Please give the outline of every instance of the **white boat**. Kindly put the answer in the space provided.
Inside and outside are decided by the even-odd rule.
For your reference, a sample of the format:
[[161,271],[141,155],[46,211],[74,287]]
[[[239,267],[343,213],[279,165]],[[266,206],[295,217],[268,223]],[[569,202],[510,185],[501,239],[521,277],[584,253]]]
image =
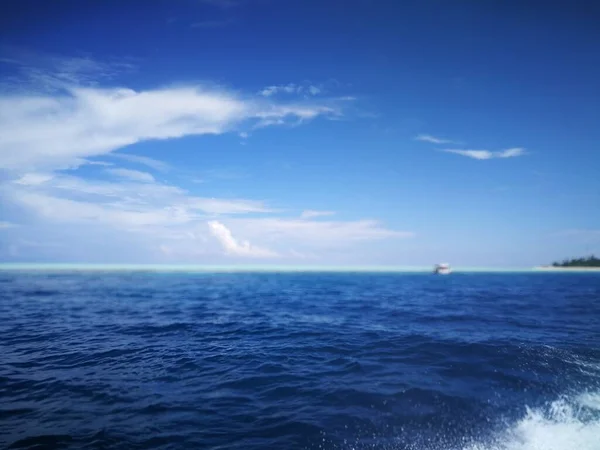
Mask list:
[[449,264],[445,263],[439,263],[441,264],[437,264],[434,268],[434,273],[437,274],[446,275],[451,273],[451,269]]

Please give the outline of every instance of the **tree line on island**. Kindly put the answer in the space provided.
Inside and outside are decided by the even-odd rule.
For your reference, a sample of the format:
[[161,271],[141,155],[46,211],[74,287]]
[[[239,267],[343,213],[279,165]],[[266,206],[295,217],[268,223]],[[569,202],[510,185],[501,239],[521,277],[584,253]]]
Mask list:
[[560,262],[556,262],[552,263],[552,267],[596,267],[600,268],[600,258],[598,258],[593,255],[586,258],[567,259]]

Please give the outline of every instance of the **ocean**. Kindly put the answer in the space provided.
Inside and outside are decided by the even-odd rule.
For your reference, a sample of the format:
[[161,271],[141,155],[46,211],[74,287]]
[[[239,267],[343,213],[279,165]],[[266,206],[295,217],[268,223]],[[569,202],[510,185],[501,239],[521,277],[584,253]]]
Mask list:
[[600,273],[456,273],[446,277],[422,273],[213,272],[100,270],[76,271],[64,268],[54,271],[0,270],[0,447],[20,449],[306,449],[515,450],[600,450]]

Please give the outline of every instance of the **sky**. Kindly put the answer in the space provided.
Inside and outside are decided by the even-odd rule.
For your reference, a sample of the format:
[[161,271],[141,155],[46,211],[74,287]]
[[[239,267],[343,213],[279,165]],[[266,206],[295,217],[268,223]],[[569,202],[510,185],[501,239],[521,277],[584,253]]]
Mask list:
[[445,261],[457,266],[524,267],[600,252],[600,21],[600,5],[589,0],[572,2],[443,0],[372,1],[362,0],[177,0],[133,1],[23,0],[0,3],[0,262],[330,265],[431,265]]

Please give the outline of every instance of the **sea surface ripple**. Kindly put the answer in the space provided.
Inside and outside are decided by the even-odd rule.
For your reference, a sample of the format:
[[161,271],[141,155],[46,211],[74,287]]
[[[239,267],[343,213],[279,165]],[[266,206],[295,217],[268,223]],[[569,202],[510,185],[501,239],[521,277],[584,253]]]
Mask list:
[[442,278],[425,274],[310,273],[254,273],[0,272],[0,447],[16,449],[337,449],[482,450],[600,450],[600,276],[596,274],[456,274]]

